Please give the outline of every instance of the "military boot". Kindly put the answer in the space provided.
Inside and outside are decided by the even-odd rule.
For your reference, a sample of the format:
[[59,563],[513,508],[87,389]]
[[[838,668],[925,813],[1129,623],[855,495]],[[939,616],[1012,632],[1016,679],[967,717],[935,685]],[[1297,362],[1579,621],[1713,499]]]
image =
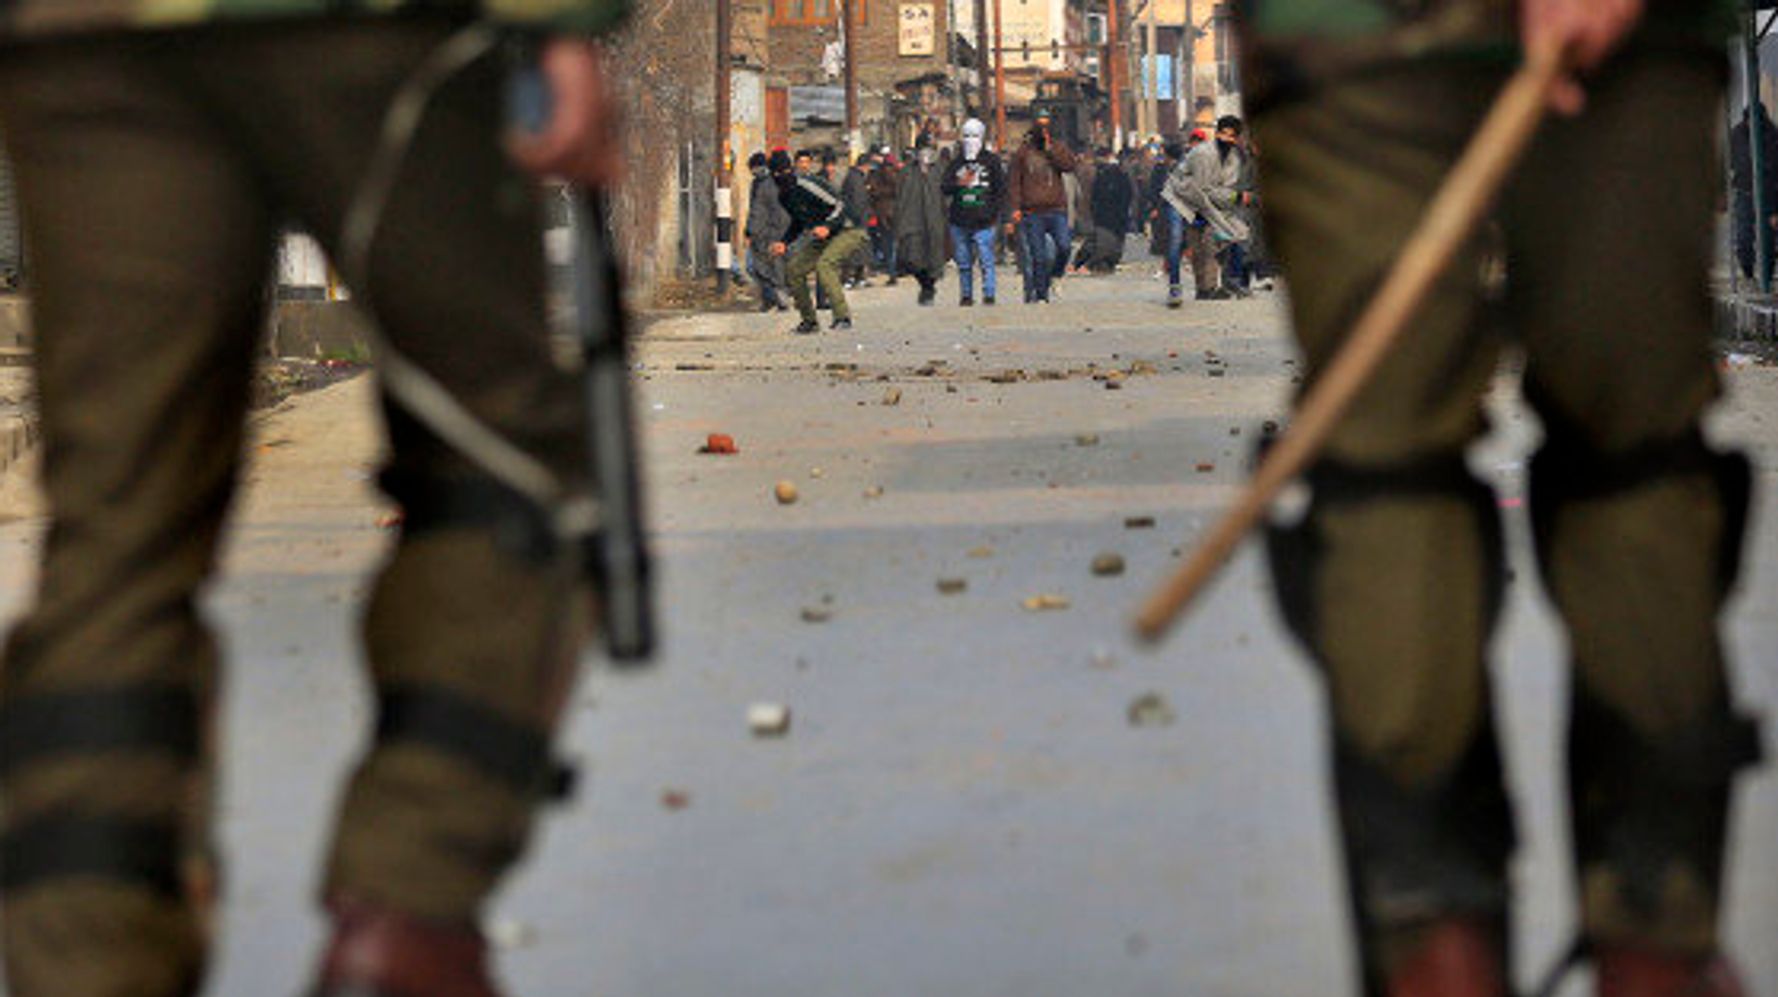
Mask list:
[[1507,993],[1503,944],[1496,933],[1482,919],[1453,917],[1435,922],[1418,933],[1417,940],[1388,976],[1386,997],[1504,997]]
[[323,960],[319,983],[309,997],[500,997],[489,975],[486,941],[474,923],[435,923],[365,904],[337,902],[330,905],[335,931]]
[[1667,955],[1626,946],[1600,945],[1594,957],[1598,997],[1745,997],[1747,992],[1735,972],[1725,958]]

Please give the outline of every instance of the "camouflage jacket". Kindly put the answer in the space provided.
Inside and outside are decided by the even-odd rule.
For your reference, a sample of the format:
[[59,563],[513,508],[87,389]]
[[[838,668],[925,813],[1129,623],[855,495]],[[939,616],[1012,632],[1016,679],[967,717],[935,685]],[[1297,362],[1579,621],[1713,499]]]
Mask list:
[[[1246,53],[1247,96],[1256,109],[1330,78],[1389,63],[1444,59],[1493,59],[1505,62],[1517,59],[1515,0],[1238,0]],[[1686,48],[1721,47],[1738,29],[1738,0],[1648,0],[1648,14],[1636,44]]]
[[146,30],[223,22],[262,21],[349,16],[383,16],[417,11],[459,13],[521,28],[587,34],[600,33],[616,25],[628,11],[631,0],[0,0],[0,40],[89,33]]

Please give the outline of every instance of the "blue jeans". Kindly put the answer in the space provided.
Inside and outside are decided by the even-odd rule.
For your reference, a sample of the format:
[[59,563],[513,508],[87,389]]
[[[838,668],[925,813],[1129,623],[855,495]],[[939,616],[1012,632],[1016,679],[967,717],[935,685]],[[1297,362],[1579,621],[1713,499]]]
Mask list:
[[1161,221],[1167,226],[1165,261],[1169,287],[1180,286],[1182,277],[1182,262],[1185,246],[1185,223],[1183,218],[1170,203],[1163,202],[1161,208]]
[[985,298],[996,298],[995,232],[992,226],[972,231],[952,224],[951,233],[954,249],[954,257],[958,268],[961,297],[973,298],[973,266],[979,262],[983,274],[982,285]]
[[1026,215],[1023,220],[1027,249],[1029,290],[1037,300],[1047,300],[1052,281],[1061,268],[1065,268],[1071,244],[1071,236],[1066,211],[1047,211]]

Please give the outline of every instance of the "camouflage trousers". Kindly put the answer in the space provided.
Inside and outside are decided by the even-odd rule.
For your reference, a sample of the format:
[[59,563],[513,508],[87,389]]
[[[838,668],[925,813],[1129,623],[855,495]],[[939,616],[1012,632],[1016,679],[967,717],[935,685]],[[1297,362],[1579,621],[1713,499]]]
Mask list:
[[[1623,55],[1593,83],[1587,113],[1548,125],[1497,212],[1510,274],[1503,301],[1484,303],[1484,240],[1471,244],[1331,440],[1325,459],[1309,474],[1314,500],[1302,523],[1273,531],[1274,572],[1286,617],[1324,672],[1332,717],[1334,778],[1355,906],[1373,983],[1432,918],[1465,913],[1505,920],[1514,825],[1495,740],[1486,653],[1506,579],[1496,498],[1468,472],[1464,451],[1486,430],[1482,403],[1507,345],[1524,353],[1526,393],[1546,431],[1530,472],[1532,522],[1545,585],[1568,630],[1574,683],[1569,749],[1574,834],[1585,935],[1688,953],[1714,948],[1726,817],[1733,773],[1757,754],[1757,732],[1732,712],[1718,621],[1737,568],[1750,487],[1747,462],[1704,445],[1699,418],[1719,393],[1705,280],[1719,173],[1714,155],[1723,80],[1720,60],[1704,53]],[[1269,234],[1289,277],[1295,332],[1314,376],[1327,364],[1505,79],[1505,67],[1456,62],[1402,66],[1339,82],[1271,107],[1256,119]]]
[[[36,601],[4,647],[3,912],[0,927],[10,997],[168,997],[196,992],[205,962],[207,901],[217,879],[209,829],[219,650],[194,601],[213,570],[221,528],[239,475],[252,362],[265,318],[265,284],[282,224],[297,222],[338,256],[342,218],[377,141],[382,115],[399,83],[452,29],[448,22],[414,20],[204,29],[17,47],[0,57],[0,116],[26,212],[44,443],[43,480],[51,516]],[[431,919],[467,922],[522,851],[550,774],[548,743],[585,622],[574,563],[560,549],[525,552],[497,539],[493,515],[429,515],[447,508],[486,510],[516,503],[408,416],[386,405],[392,454],[384,482],[409,511],[408,525],[373,588],[362,631],[378,707],[377,732],[345,795],[325,892]],[[357,295],[394,346],[448,388],[483,422],[571,479],[584,467],[582,405],[575,375],[556,364],[550,348],[537,205],[531,184],[507,165],[499,148],[501,69],[490,62],[448,84],[419,134]]]

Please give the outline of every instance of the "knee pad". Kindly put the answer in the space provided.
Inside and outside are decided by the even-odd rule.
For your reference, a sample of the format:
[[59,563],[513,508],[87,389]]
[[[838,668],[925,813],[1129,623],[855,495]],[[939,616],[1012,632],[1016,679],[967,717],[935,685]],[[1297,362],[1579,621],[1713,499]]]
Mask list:
[[1309,495],[1305,511],[1294,523],[1267,525],[1268,555],[1278,601],[1287,626],[1312,656],[1318,656],[1317,635],[1320,607],[1316,606],[1315,589],[1325,546],[1318,519],[1325,510],[1380,499],[1416,498],[1458,500],[1473,510],[1484,556],[1484,620],[1489,630],[1498,616],[1504,598],[1506,574],[1504,543],[1492,488],[1472,475],[1461,453],[1440,453],[1394,465],[1372,468],[1324,458],[1304,476]]
[[1652,442],[1618,455],[1604,455],[1568,436],[1554,435],[1531,461],[1530,508],[1535,541],[1546,578],[1552,575],[1551,557],[1560,510],[1574,502],[1595,501],[1629,494],[1642,487],[1677,478],[1699,477],[1711,480],[1717,488],[1724,526],[1717,558],[1719,596],[1726,601],[1742,572],[1743,550],[1751,515],[1754,476],[1751,461],[1742,453],[1711,450],[1696,428],[1672,439]]

